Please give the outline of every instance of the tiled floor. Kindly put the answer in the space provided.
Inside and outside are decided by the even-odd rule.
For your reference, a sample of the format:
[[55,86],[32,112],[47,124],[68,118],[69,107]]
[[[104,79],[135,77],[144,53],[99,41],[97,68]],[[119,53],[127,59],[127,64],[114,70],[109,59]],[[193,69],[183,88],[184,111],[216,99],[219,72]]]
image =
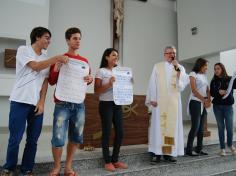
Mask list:
[[[49,129],[45,129],[42,133],[39,140],[38,145],[38,150],[36,158],[36,162],[51,161],[52,161],[51,148],[51,144],[50,140],[51,136],[51,132]],[[0,165],[3,165],[5,160],[6,154],[7,142],[8,138],[8,134],[7,130],[1,130],[0,135]],[[208,128],[211,133],[211,136],[209,137],[204,138],[204,144],[207,144],[218,143],[218,139],[217,128],[215,125],[210,125]],[[184,125],[184,132],[185,144],[190,127],[191,126],[187,123],[186,123]],[[23,139],[20,147],[19,158],[19,162],[21,161],[20,158],[22,157],[22,153],[25,142],[25,136],[24,139]],[[135,147],[133,146],[124,146],[121,148],[125,149],[123,148]],[[63,159],[65,159],[65,151],[64,149],[63,155]],[[79,150],[78,153],[83,152],[85,152],[83,150]],[[100,149],[96,149],[96,151],[100,151]],[[236,134],[236,132],[234,129],[234,134]]]

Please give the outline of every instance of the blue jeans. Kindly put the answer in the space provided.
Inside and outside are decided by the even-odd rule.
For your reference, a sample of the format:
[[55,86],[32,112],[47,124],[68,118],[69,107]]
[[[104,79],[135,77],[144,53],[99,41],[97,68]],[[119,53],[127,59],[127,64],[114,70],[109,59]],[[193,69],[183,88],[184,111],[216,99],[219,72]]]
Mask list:
[[85,108],[84,103],[79,104],[66,102],[60,102],[55,104],[54,114],[53,127],[53,134],[51,142],[53,147],[63,147],[65,143],[67,129],[69,128],[68,134],[68,138],[70,142],[74,143],[78,143],[82,144],[83,142],[83,132],[85,120]]
[[232,146],[233,136],[233,109],[232,105],[213,105],[213,109],[217,123],[218,128],[218,132],[220,143],[220,145],[221,149],[225,149],[225,133],[224,135],[225,128],[226,126],[227,136],[227,143],[228,147],[230,147]]
[[30,105],[28,104],[11,101],[10,105],[9,124],[9,128],[10,134],[8,142],[7,154],[6,158],[6,162],[3,168],[6,169],[13,171],[16,167],[18,159],[19,145],[22,139],[25,130],[26,124],[27,121],[26,140],[26,144],[24,150],[21,167],[21,172],[24,173],[28,171],[32,171],[33,167],[35,163],[35,157],[37,149],[37,142],[41,132],[43,120],[43,114],[36,116],[34,111],[35,107],[34,105]]

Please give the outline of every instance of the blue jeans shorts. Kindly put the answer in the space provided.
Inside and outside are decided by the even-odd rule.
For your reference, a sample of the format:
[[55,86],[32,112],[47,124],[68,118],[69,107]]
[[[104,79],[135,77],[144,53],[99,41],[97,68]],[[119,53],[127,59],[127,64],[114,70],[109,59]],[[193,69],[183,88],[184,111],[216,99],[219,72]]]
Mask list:
[[67,129],[68,131],[68,140],[73,143],[77,143],[82,144],[83,142],[83,133],[85,121],[85,108],[84,103],[79,104],[66,102],[60,102],[55,104],[54,114],[53,127],[53,133],[51,143],[53,147],[62,147],[65,145],[66,135]]

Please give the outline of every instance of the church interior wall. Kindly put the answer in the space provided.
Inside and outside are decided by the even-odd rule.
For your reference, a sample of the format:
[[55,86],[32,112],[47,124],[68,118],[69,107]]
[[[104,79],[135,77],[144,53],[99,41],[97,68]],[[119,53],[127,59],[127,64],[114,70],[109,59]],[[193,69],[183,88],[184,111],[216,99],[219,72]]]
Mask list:
[[[180,59],[185,60],[191,58],[195,58],[201,56],[218,53],[224,51],[236,48],[235,39],[236,41],[236,36],[234,35],[236,28],[236,23],[232,23],[235,21],[236,15],[235,6],[236,8],[236,1],[232,0],[194,0],[177,0],[177,8],[178,16],[177,14],[178,28],[178,41],[179,53]],[[195,28],[194,33],[196,35],[192,35],[191,28]]]

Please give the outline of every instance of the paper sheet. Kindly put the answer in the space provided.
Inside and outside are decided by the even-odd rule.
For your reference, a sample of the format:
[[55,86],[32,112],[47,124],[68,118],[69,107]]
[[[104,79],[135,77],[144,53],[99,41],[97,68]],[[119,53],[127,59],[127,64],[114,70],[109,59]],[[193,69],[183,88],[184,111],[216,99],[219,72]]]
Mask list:
[[227,93],[224,95],[222,99],[223,99],[227,98],[231,91],[233,86],[234,81],[236,77],[236,73],[235,71],[229,83],[229,85],[227,89]]
[[116,105],[130,105],[133,101],[133,90],[132,73],[132,69],[127,67],[115,67],[112,71],[115,77],[115,81],[113,84],[113,95],[114,101]]
[[61,67],[59,75],[55,94],[56,98],[62,101],[70,102],[75,103],[81,103],[84,101],[86,92],[87,90],[87,84],[84,80],[84,77],[88,75],[89,73],[89,65],[86,63],[82,61],[77,60],[70,58],[68,64],[66,64]]

